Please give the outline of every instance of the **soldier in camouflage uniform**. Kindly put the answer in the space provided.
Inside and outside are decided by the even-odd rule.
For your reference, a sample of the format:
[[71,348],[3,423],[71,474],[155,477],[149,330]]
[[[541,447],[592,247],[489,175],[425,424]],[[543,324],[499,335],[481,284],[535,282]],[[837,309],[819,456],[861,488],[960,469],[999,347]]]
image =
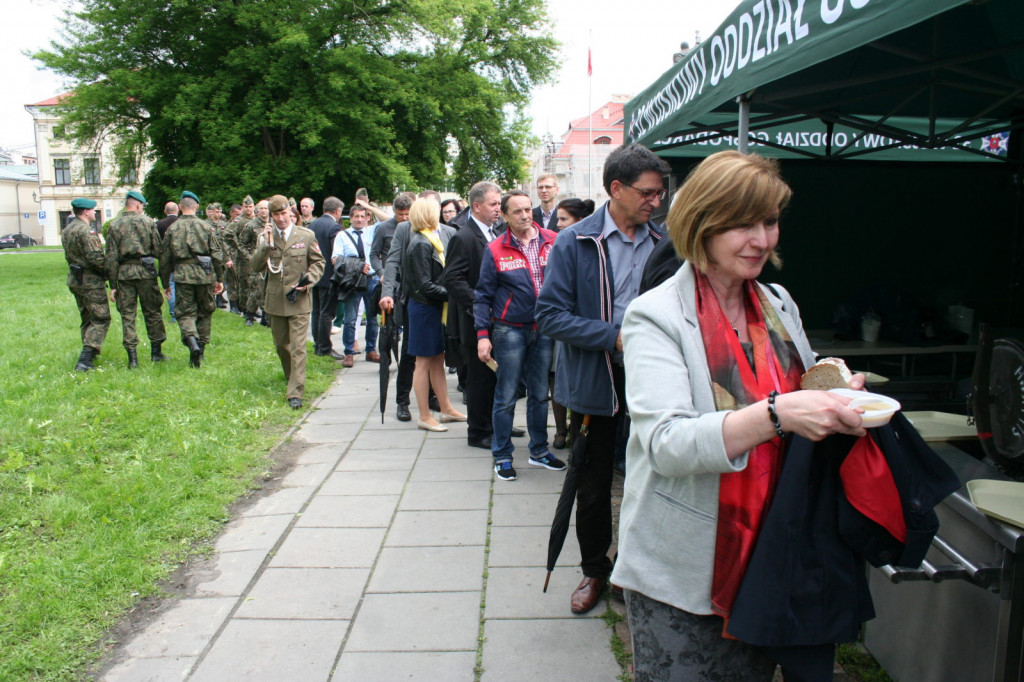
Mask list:
[[151,347],[151,358],[154,363],[167,359],[161,352],[161,345],[167,338],[162,316],[163,297],[157,282],[156,259],[160,257],[161,242],[155,221],[142,213],[146,198],[139,192],[132,191],[127,194],[124,211],[110,223],[107,234],[106,260],[112,291],[123,324],[123,344],[127,352],[129,368],[138,368],[136,320],[137,310],[141,303],[147,334]]
[[94,368],[92,359],[100,353],[110,322],[110,313],[106,291],[107,267],[105,258],[103,237],[92,225],[95,215],[96,201],[77,197],[71,203],[75,217],[61,234],[66,259],[70,269],[67,279],[67,285],[75,298],[81,318],[82,351],[74,367],[76,371],[86,372]]
[[[224,219],[222,207],[218,201],[207,205],[206,210],[207,221],[214,227],[214,232],[220,242],[221,248],[224,253],[225,261],[225,281],[221,284],[226,284],[230,272],[234,264],[231,255],[228,253],[226,243],[226,231],[227,223]],[[223,291],[216,296],[216,303],[218,307],[223,308],[229,307],[229,303]]]
[[215,295],[221,291],[224,267],[224,256],[212,226],[195,215],[199,204],[196,194],[185,191],[179,202],[181,216],[168,229],[164,239],[160,262],[160,276],[167,283],[173,270],[177,296],[175,313],[181,331],[182,343],[190,350],[190,366],[199,369],[205,347],[210,339],[212,315],[216,308]]
[[248,258],[243,256],[238,243],[239,237],[249,221],[255,218],[255,204],[251,196],[247,195],[243,201],[241,214],[236,217],[229,229],[229,233],[226,238],[232,251],[233,269],[237,289],[232,300],[236,302],[236,312],[241,315],[245,314],[243,309],[248,295],[247,287],[250,270]]
[[299,211],[300,213],[299,224],[304,227],[309,227],[315,219],[313,213],[315,206],[314,200],[308,197],[303,197],[299,203]]
[[[246,223],[239,231],[237,239],[238,255],[238,262],[245,262],[249,265],[257,246],[258,235],[263,232],[270,219],[267,200],[262,200],[256,204],[256,217]],[[244,314],[247,326],[252,326],[258,310],[263,303],[265,281],[262,273],[253,271],[249,266],[247,272],[247,279],[244,289],[246,293],[244,300],[240,298],[239,302]],[[261,324],[269,327],[269,321],[264,314],[261,318]]]

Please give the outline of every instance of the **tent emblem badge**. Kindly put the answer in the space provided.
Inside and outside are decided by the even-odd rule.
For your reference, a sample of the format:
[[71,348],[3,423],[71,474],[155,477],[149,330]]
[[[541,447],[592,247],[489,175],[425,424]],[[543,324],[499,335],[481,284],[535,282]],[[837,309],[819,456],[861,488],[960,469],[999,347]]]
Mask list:
[[983,151],[1000,156],[1005,156],[1008,152],[1008,148],[1009,132],[1001,132],[988,136],[982,138],[982,147]]

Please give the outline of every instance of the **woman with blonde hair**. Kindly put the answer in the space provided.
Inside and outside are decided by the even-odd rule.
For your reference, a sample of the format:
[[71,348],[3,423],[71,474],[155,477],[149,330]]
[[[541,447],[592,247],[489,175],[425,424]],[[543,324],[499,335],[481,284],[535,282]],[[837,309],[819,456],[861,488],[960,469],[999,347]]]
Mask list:
[[[448,431],[442,423],[466,421],[466,416],[454,409],[448,396],[444,363],[445,338],[443,320],[447,319],[448,292],[439,282],[445,266],[445,253],[448,241],[455,232],[451,227],[439,224],[440,206],[434,197],[418,198],[411,207],[409,217],[412,230],[402,265],[403,279],[402,284],[409,297],[406,331],[409,336],[408,353],[416,357],[413,385],[419,411],[418,428],[434,432]],[[434,418],[429,409],[429,387],[434,389],[440,408],[440,422]]]
[[[784,287],[756,282],[767,262],[777,262],[781,215],[792,195],[773,160],[731,151],[711,155],[697,166],[675,196],[667,218],[668,231],[683,264],[671,278],[635,300],[625,314],[622,330],[632,431],[628,446],[626,484],[621,510],[619,552],[611,582],[624,588],[634,647],[635,679],[770,681],[779,662],[787,680],[831,680],[834,645],[760,648],[725,636],[724,629],[781,469],[784,437],[787,431],[817,442],[832,434],[865,435],[859,411],[848,407],[849,399],[824,391],[800,390],[800,376],[815,363],[796,305]],[[856,374],[850,386],[861,389],[865,377]]]

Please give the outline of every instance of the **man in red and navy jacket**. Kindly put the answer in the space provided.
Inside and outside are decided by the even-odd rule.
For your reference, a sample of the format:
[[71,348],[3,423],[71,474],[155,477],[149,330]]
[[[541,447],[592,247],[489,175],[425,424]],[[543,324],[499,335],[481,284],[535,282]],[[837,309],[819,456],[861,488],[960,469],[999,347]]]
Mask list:
[[478,357],[482,363],[497,362],[492,418],[493,427],[492,450],[497,478],[508,482],[517,479],[512,463],[513,446],[511,440],[516,393],[520,383],[525,383],[527,390],[527,427],[529,435],[530,463],[554,471],[564,470],[566,465],[548,452],[547,429],[547,395],[553,340],[538,333],[534,317],[534,307],[543,282],[545,268],[556,234],[533,223],[531,198],[524,192],[514,189],[501,199],[501,212],[510,229],[489,243],[482,259],[480,274],[475,291],[474,318],[478,341]]

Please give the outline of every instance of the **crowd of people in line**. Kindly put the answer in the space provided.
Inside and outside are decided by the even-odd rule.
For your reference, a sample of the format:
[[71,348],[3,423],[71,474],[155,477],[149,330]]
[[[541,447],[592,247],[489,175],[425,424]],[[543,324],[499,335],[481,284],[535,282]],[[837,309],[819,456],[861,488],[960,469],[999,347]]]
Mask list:
[[[104,282],[121,313],[130,366],[136,367],[135,301],[141,301],[154,361],[162,361],[161,296],[176,295],[173,312],[194,367],[200,366],[218,296],[224,307],[270,326],[288,383],[287,398],[294,408],[302,405],[307,335],[312,330],[315,352],[353,367],[360,307],[366,310],[365,359],[377,363],[378,313],[403,329],[396,381],[396,418],[411,423],[410,394],[416,395],[416,427],[430,432],[445,431],[449,422],[467,422],[468,445],[491,451],[496,481],[516,481],[514,438],[528,434],[528,464],[557,472],[567,465],[550,451],[575,443],[585,422],[589,434],[579,467],[576,526],[583,578],[569,599],[572,613],[586,613],[598,604],[609,581],[624,589],[633,639],[636,680],[692,679],[768,680],[781,661],[788,681],[830,679],[833,645],[765,648],[723,634],[758,524],[771,497],[786,432],[818,441],[834,433],[864,435],[859,412],[845,398],[822,391],[799,391],[799,377],[814,361],[795,303],[784,288],[755,281],[768,261],[777,262],[780,216],[792,195],[773,161],[722,151],[699,164],[676,194],[664,227],[650,220],[666,197],[667,163],[639,144],[613,150],[604,166],[605,205],[573,198],[558,202],[557,178],[546,174],[536,182],[541,205],[533,207],[529,194],[483,181],[469,189],[466,206],[431,191],[397,194],[389,216],[359,194],[344,228],[342,200],[329,196],[315,219],[309,198],[297,205],[280,195],[232,207],[226,223],[217,204],[207,205],[207,222],[197,217],[198,198],[183,191],[178,218],[161,227],[143,215],[144,197],[129,192],[124,212],[109,225],[106,243],[90,222],[94,201],[75,199],[75,219],[62,235],[71,272],[67,281],[81,310],[83,350],[75,369],[88,371],[109,324]],[[611,489],[616,448],[629,435],[617,559],[613,563]],[[331,338],[340,300],[344,304],[343,353],[335,352]],[[445,366],[458,376],[465,414],[450,401]],[[514,405],[525,396],[527,433],[513,428]],[[557,425],[548,441],[548,403]]]

